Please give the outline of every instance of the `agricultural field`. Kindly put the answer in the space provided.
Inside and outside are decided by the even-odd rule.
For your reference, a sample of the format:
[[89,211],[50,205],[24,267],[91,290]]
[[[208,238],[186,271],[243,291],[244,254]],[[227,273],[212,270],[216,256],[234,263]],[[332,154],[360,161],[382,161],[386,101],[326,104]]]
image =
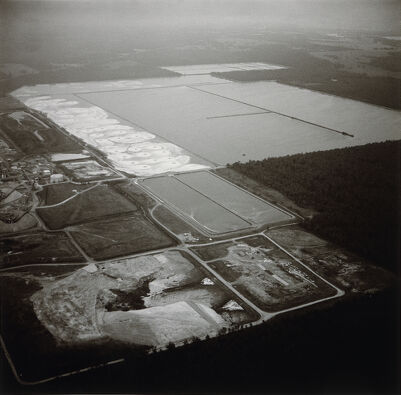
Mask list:
[[388,272],[379,267],[373,265],[361,258],[340,247],[328,242],[297,226],[268,230],[266,234],[301,260],[317,273],[342,289],[355,293],[374,293],[381,289],[385,288],[394,282],[393,276]]
[[88,190],[78,194],[72,199],[54,206],[43,208],[37,208],[36,212],[50,229],[60,229],[68,226],[95,220],[104,217],[120,214],[133,212],[138,209],[135,205],[116,192],[106,184],[100,184]]
[[84,262],[84,258],[80,254],[67,236],[67,235],[61,232],[53,233],[47,233],[41,232],[17,236],[9,237],[0,239],[0,266],[1,268],[35,264],[51,263]]
[[64,162],[57,164],[63,171],[66,175],[70,176],[73,180],[78,181],[89,181],[101,179],[106,179],[115,177],[119,176],[111,168],[100,165],[96,160],[87,160],[83,161]]
[[44,186],[42,190],[37,193],[41,206],[54,205],[62,202],[74,196],[79,192],[82,192],[91,187],[87,185],[74,184],[70,183],[63,183],[59,184],[48,185]]
[[331,297],[337,294],[337,290],[305,267],[297,262],[263,236],[255,236],[227,243],[204,247],[192,248],[201,258],[208,261],[208,265],[257,306],[267,312],[278,312],[323,299]]
[[69,229],[70,233],[87,255],[97,260],[101,260],[164,248],[170,247],[176,244],[174,240],[151,222],[139,211],[120,217],[78,225]]
[[7,113],[0,114],[0,122],[2,130],[13,143],[25,154],[42,154],[52,152],[79,152],[83,149],[79,145],[54,128],[47,125],[43,121],[29,113],[24,111],[16,111]]

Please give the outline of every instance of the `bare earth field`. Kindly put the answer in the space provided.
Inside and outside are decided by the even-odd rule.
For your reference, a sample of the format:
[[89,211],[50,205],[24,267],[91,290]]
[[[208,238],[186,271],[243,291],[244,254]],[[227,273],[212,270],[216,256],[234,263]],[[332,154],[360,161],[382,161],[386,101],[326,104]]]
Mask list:
[[215,246],[201,247],[193,249],[204,259],[206,254],[202,254],[202,249],[211,250],[216,257],[208,261],[208,265],[220,274],[244,295],[264,311],[273,312],[284,310],[316,300],[336,295],[337,291],[327,283],[323,281],[290,257],[267,239],[261,236],[256,236],[217,246],[217,252],[214,251]]
[[[231,297],[214,285],[202,285],[203,273],[187,258],[178,252],[167,253],[122,260],[98,266],[93,264],[32,297],[36,312],[52,311],[51,315],[42,315],[45,324],[56,337],[69,342],[74,342],[89,338],[97,338],[107,335],[130,343],[157,346],[165,346],[170,342],[179,342],[194,336],[199,337],[215,334],[224,327],[228,327],[244,315],[244,308],[238,308],[237,312],[224,307]],[[75,308],[67,309],[63,295],[69,289],[69,299]],[[54,326],[53,322],[61,318],[63,325]],[[71,293],[71,285],[76,291]],[[117,301],[125,299],[124,303]]]
[[83,249],[87,255],[97,260],[101,260],[121,256],[158,249],[170,247],[176,244],[174,240],[147,219],[139,210],[134,213],[120,217],[78,225],[69,229],[71,235]]
[[[189,256],[177,251],[171,251],[166,253],[113,261],[106,264],[90,264],[80,268],[69,266],[40,266],[23,270],[14,270],[0,273],[2,311],[6,320],[1,329],[1,336],[11,345],[8,349],[22,379],[34,380],[50,373],[55,374],[94,364],[124,355],[119,344],[125,344],[126,351],[134,352],[139,345],[147,347],[165,347],[171,343],[191,342],[194,337],[214,336],[257,319],[258,315],[248,308],[232,294],[223,288],[212,278],[207,278],[205,273]],[[34,344],[29,357],[23,358],[23,347],[30,342]],[[15,337],[21,335],[28,322],[31,330],[18,342]],[[49,364],[37,363],[46,353]],[[20,295],[16,302],[12,299],[16,294]]]
[[[85,368],[120,357],[123,352],[122,348],[118,343],[107,340],[91,344],[86,343],[75,347],[58,342],[37,317],[33,308],[32,296],[41,289],[72,274],[82,266],[74,265],[36,265],[28,268],[14,269],[10,271],[0,273],[0,286],[2,290],[0,297],[2,309],[2,325],[0,331],[2,338],[7,345],[7,349],[10,354],[20,380],[27,382],[33,382],[67,372]],[[29,325],[29,331],[25,330]]]

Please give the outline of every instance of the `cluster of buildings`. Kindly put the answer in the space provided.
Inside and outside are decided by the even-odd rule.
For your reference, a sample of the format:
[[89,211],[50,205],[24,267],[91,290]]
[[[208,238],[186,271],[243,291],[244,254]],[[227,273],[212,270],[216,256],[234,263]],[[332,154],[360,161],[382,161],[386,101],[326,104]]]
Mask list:
[[50,162],[43,156],[35,156],[25,157],[21,159],[17,151],[9,148],[5,141],[0,139],[0,181],[4,182],[11,181],[26,181],[32,184],[35,183],[41,184],[46,183],[55,183],[64,181],[64,175],[57,172],[55,165]]
[[32,203],[32,191],[40,186],[40,184],[51,183],[58,183],[64,181],[65,177],[57,171],[56,167],[43,156],[26,156],[21,158],[21,154],[8,146],[7,142],[0,138],[0,220],[6,223],[12,223],[17,221],[27,212],[31,209]]

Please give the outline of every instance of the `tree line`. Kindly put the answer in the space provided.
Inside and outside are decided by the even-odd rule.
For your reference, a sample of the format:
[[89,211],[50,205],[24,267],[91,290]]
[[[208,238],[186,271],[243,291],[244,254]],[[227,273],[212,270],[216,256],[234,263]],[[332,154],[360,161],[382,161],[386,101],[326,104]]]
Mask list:
[[333,150],[287,156],[279,158],[270,158],[260,161],[250,161],[246,163],[233,163],[231,168],[263,184],[279,191],[294,201],[297,205],[317,211],[319,213],[304,222],[303,227],[372,261],[378,265],[396,272],[398,268],[400,229],[400,150],[401,140]]

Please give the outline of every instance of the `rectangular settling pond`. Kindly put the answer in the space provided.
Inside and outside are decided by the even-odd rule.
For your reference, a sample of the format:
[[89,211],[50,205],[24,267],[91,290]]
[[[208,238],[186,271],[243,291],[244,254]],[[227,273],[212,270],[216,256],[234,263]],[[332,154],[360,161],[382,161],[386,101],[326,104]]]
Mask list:
[[143,181],[143,185],[160,198],[164,202],[173,207],[178,211],[186,216],[191,221],[200,225],[210,232],[215,233],[222,233],[240,230],[251,226],[251,224],[226,208],[211,200],[194,189],[175,178],[167,176],[163,177],[150,178]]
[[215,175],[206,171],[195,172],[180,174],[173,176],[150,178],[144,180],[143,185],[156,195],[164,202],[183,214],[191,222],[195,222],[203,227],[208,231],[214,233],[222,233],[239,230],[253,226],[258,227],[291,220],[293,216]]
[[175,177],[190,187],[196,190],[215,202],[227,208],[231,211],[237,214],[246,220],[258,225],[275,223],[283,221],[290,220],[292,216],[283,211],[252,195],[230,183],[225,181],[209,172],[202,171],[177,175]]

